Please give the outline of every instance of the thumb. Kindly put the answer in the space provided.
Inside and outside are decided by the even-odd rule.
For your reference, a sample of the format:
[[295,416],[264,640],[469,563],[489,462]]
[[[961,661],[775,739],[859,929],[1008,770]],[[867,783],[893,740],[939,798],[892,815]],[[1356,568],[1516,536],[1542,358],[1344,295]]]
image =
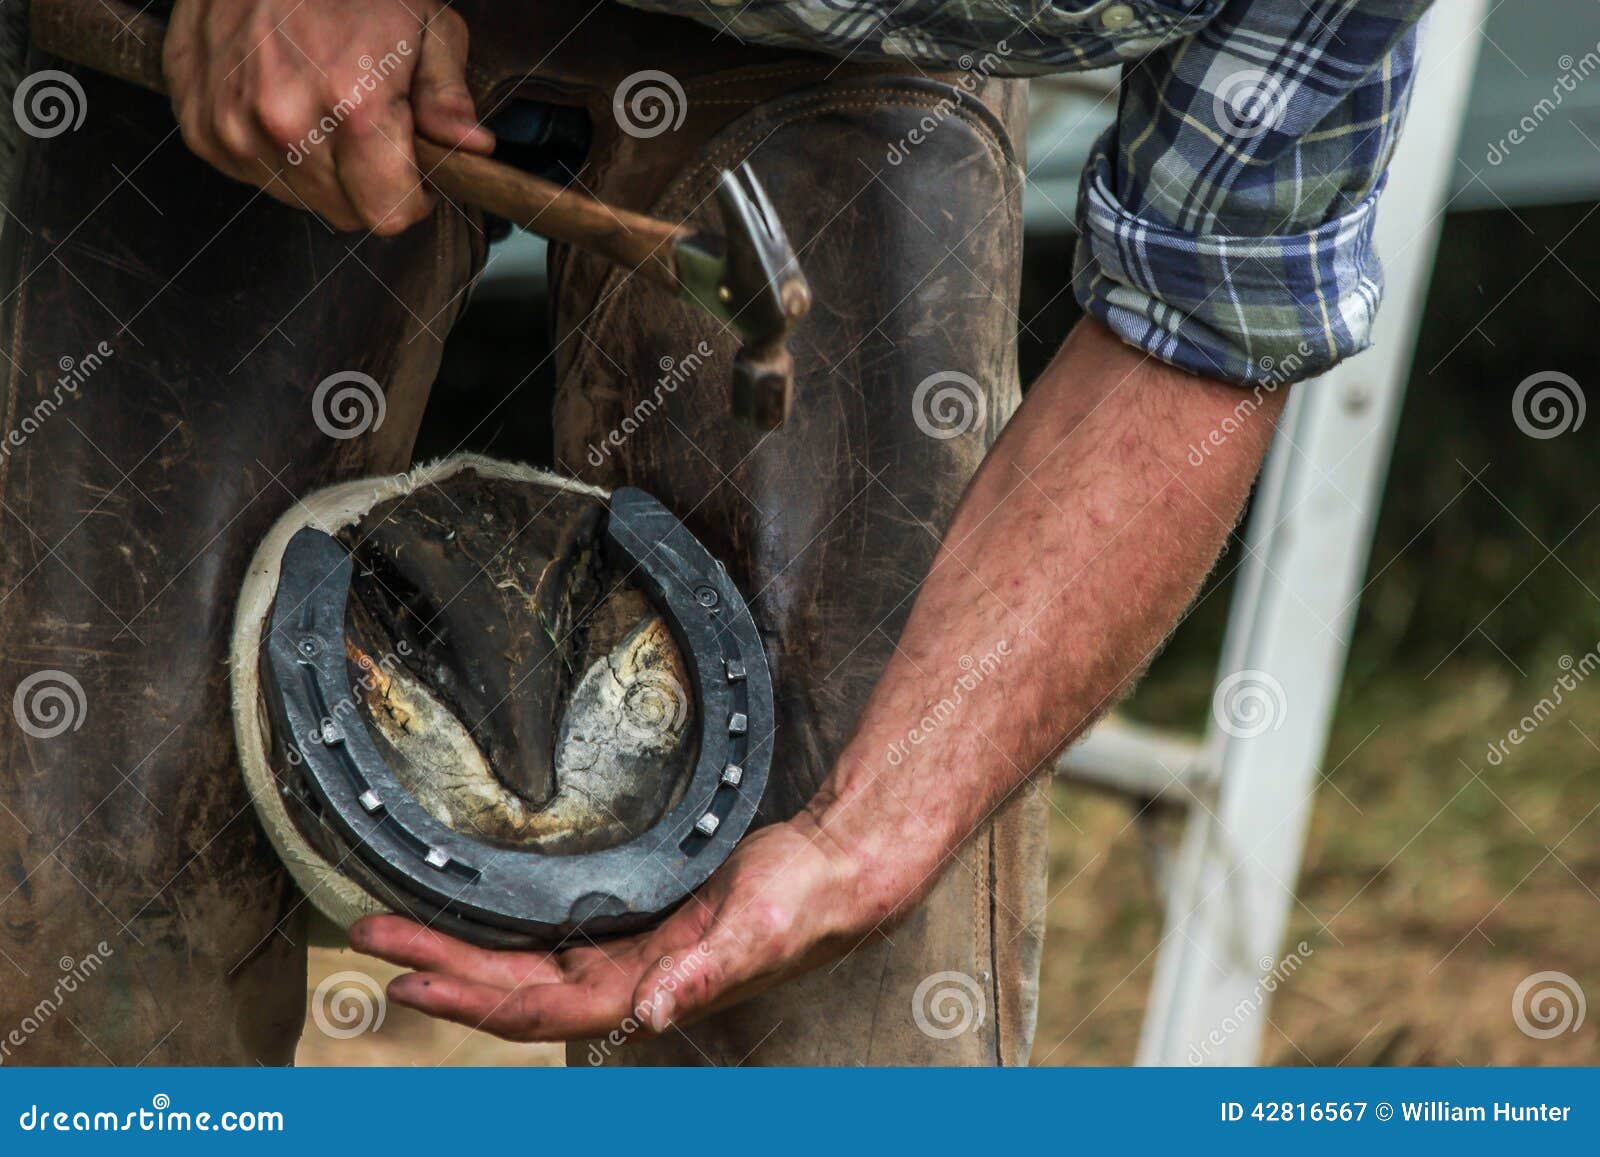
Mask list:
[[494,149],[493,133],[478,123],[474,103],[464,79],[469,37],[465,22],[450,9],[441,9],[424,25],[419,59],[412,77],[411,98],[417,131],[440,144],[486,155]]

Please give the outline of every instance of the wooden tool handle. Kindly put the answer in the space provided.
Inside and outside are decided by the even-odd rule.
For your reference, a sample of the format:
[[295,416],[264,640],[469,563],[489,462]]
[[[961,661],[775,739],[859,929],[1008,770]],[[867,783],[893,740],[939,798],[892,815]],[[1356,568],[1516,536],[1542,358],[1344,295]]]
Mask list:
[[[419,137],[414,141],[419,165],[426,179],[449,198],[501,216],[532,232],[579,247],[678,288],[674,259],[676,242],[690,235],[691,230],[606,204],[488,158],[445,148]],[[156,92],[166,92],[161,50],[166,28],[164,22],[121,0],[34,0],[30,16],[33,37],[42,50]]]
[[446,196],[505,218],[534,233],[565,242],[606,257],[618,265],[648,273],[676,288],[678,283],[673,261],[676,243],[691,234],[692,230],[598,201],[484,156],[450,150],[418,136],[414,141],[418,162],[426,178]]
[[30,27],[35,43],[48,52],[156,92],[165,92],[161,47],[165,33],[165,22],[120,0],[38,0],[30,11]]

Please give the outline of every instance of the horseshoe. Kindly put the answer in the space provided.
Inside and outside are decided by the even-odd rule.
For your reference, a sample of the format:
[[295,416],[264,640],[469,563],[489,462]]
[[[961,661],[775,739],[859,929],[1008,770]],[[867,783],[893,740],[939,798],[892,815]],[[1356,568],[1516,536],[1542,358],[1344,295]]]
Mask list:
[[685,658],[698,705],[699,747],[696,765],[682,798],[646,832],[612,848],[572,855],[549,855],[495,845],[448,827],[425,810],[388,766],[358,713],[339,706],[356,702],[345,654],[346,609],[353,572],[352,558],[334,538],[310,526],[295,533],[287,548],[262,661],[262,688],[289,773],[284,790],[333,832],[363,868],[385,882],[415,917],[479,943],[556,945],[575,937],[613,936],[645,928],[682,901],[725,861],[753,821],[769,776],[775,715],[770,673],[754,619],[724,568],[666,508],[643,491],[623,487],[610,497],[604,546],[613,561],[628,565],[667,623]]

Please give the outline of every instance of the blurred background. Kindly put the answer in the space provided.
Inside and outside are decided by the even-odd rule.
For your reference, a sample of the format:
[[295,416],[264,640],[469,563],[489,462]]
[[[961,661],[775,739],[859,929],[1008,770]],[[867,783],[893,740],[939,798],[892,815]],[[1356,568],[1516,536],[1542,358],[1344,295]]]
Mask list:
[[[1512,993],[1532,973],[1557,970],[1600,995],[1600,680],[1580,681],[1520,744],[1489,754],[1581,658],[1600,646],[1600,540],[1593,423],[1535,440],[1512,419],[1512,392],[1532,374],[1555,371],[1593,388],[1600,315],[1600,5],[1593,0],[1543,0],[1537,5],[1496,4],[1487,24],[1353,640],[1316,801],[1289,939],[1315,948],[1267,1007],[1261,1061],[1276,1064],[1600,1064],[1600,1030],[1592,1019],[1545,1040],[1518,1029]],[[1041,1011],[1034,1064],[1129,1064],[1136,1048],[1164,923],[1131,803],[1081,787],[1057,785]],[[507,457],[547,461],[549,380],[540,245],[516,236],[500,246],[448,353],[418,457],[451,451],[531,364],[542,370],[467,446]],[[1069,227],[1080,160],[1109,113],[1114,76],[1035,84],[1021,336],[1025,382],[1048,358],[1078,316],[1066,283],[1074,241]],[[299,1056],[304,1064],[560,1064],[558,1047],[511,1045],[389,1007],[376,1030],[352,1035],[308,1021]],[[1207,720],[1240,549],[1235,545],[1123,714],[1138,720],[1200,732]],[[387,980],[393,970],[347,951],[315,950],[307,995],[347,969]],[[1525,138],[1512,151],[1496,146],[1519,124]]]

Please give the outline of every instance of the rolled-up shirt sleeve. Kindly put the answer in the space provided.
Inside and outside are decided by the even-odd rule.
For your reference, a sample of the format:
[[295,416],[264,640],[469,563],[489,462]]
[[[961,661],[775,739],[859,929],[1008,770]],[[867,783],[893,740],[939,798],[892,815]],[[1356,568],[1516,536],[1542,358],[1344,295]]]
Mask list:
[[1083,173],[1077,216],[1080,235],[1073,272],[1075,294],[1083,307],[1131,344],[1192,373],[1242,384],[1285,383],[1312,377],[1368,346],[1382,293],[1382,274],[1372,243],[1377,204],[1402,123],[1416,65],[1417,26],[1431,0],[1229,0],[1205,27],[1125,68],[1115,123],[1099,140]]

